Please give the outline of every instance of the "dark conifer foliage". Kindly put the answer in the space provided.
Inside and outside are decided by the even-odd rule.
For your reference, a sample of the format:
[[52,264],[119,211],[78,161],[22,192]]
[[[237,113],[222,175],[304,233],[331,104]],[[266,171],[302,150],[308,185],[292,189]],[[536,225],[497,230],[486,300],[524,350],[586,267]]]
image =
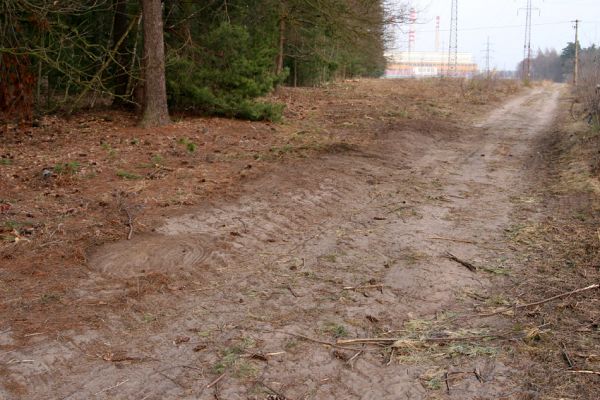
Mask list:
[[[282,107],[256,101],[280,84],[299,85],[319,85],[335,79],[362,76],[379,76],[384,70],[385,24],[398,20],[385,12],[384,2],[376,0],[162,0],[160,14],[152,24],[162,23],[164,37],[165,79],[170,109],[253,119],[277,119]],[[145,89],[146,52],[157,47],[144,46],[148,27],[142,21],[142,0],[0,0],[0,98],[4,118],[25,118],[33,112],[50,112],[60,109],[71,111],[78,108],[111,102],[115,105],[143,108],[152,92]],[[26,112],[15,113],[19,107]]]

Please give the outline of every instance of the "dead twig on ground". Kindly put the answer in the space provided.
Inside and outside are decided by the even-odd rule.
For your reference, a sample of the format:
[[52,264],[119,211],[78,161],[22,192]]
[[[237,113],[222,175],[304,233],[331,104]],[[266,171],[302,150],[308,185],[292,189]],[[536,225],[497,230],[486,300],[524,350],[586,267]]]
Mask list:
[[130,356],[123,354],[115,354],[110,352],[103,355],[97,354],[102,360],[110,362],[135,362],[156,361],[160,361],[154,358],[148,357],[142,357]]
[[395,349],[396,348],[392,347],[388,361],[387,360],[386,366],[392,365],[391,364],[393,360]]
[[502,335],[491,334],[489,335],[468,336],[462,337],[430,338],[409,339],[405,338],[367,338],[345,339],[338,339],[335,343],[339,345],[356,344],[387,345],[393,345],[397,342],[403,344],[429,342],[435,342],[439,343],[450,342],[474,340],[489,339],[504,339],[508,338]]
[[586,287],[563,293],[535,302],[520,305],[516,305],[509,307],[504,308],[491,313],[479,314],[477,316],[484,317],[492,316],[503,313],[508,311],[521,309],[544,304],[552,301],[557,300],[576,294],[591,290],[600,288],[600,284],[594,284]]
[[261,381],[256,381],[256,383],[262,386],[271,392],[276,396],[277,396],[277,400],[292,400],[292,399],[277,391],[263,382]]
[[283,331],[266,331],[264,332],[279,333],[299,338],[308,341],[329,346],[336,348],[347,350],[361,351],[362,349],[358,348],[346,347],[342,346],[342,345],[313,338],[299,334]]
[[125,213],[128,219],[127,224],[129,228],[128,237],[127,235],[127,240],[131,240],[134,230],[134,222],[136,217],[139,211],[144,207],[140,204],[132,206],[126,204],[123,200],[120,192],[117,194],[119,210]]
[[292,285],[287,285],[286,287],[293,296],[293,297],[297,298],[302,296],[298,296],[298,295],[293,289],[291,286]]
[[570,369],[576,368],[570,357],[567,349],[565,344],[563,343],[561,343],[562,350],[562,354],[565,360],[568,364]]
[[446,252],[443,256],[462,265],[468,269],[472,272],[476,272],[478,268],[471,263],[467,261],[461,259],[449,252]]
[[97,395],[105,392],[116,388],[124,384],[130,380],[128,379],[127,379],[120,382],[115,385],[108,387],[97,392],[93,395]]
[[567,372],[573,373],[586,374],[595,375],[599,375],[600,377],[600,371],[582,370],[570,370]]
[[348,360],[346,363],[352,368],[353,368],[353,361],[359,357],[363,352],[363,350],[360,350],[349,359]]
[[125,208],[124,211],[126,212],[128,219],[129,233],[128,232],[127,240],[131,240],[133,233],[133,218],[131,213],[128,208]]
[[225,372],[208,384],[206,385],[206,389],[208,389],[216,385],[217,384],[225,377],[226,373],[227,372]]
[[474,241],[459,239],[445,237],[437,236],[433,236],[435,237],[430,237],[426,239],[431,240],[447,241],[460,243],[471,244],[477,245],[478,243]]
[[343,290],[346,291],[358,291],[368,289],[378,289],[381,291],[383,290],[384,286],[383,284],[376,284],[372,285],[365,285],[353,287],[352,286],[344,287]]

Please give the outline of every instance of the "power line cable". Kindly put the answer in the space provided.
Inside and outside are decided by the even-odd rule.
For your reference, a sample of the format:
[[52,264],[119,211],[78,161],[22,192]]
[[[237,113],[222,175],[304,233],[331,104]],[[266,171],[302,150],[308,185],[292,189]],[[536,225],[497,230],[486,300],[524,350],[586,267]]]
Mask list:
[[[458,30],[459,32],[474,31],[490,30],[495,29],[521,29],[526,26],[523,24],[516,24],[514,25],[490,26],[485,26],[466,28],[459,28]],[[532,24],[531,27],[540,26],[560,25],[567,24],[572,24],[572,21],[559,21],[553,22]],[[417,30],[416,33],[431,33],[435,32],[435,30]],[[440,32],[449,32],[451,29],[441,29]]]

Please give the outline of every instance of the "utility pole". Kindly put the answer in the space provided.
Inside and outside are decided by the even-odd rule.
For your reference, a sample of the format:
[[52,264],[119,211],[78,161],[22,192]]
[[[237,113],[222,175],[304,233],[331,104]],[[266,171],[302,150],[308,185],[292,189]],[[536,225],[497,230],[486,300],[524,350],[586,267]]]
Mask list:
[[578,33],[578,29],[580,20],[574,20],[575,26],[574,25],[575,30],[575,63],[574,67],[573,86],[577,86],[578,82],[579,68],[579,54]]
[[451,13],[450,35],[449,44],[448,72],[448,74],[451,78],[457,76],[458,50],[458,0],[452,0]]

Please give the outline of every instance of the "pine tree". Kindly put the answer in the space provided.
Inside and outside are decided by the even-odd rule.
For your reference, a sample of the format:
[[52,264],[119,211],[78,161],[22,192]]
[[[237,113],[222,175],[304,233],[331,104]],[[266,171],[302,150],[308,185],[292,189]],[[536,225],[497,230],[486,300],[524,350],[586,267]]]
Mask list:
[[140,125],[146,127],[166,125],[170,122],[168,112],[165,73],[165,62],[161,0],[142,0],[142,8],[143,12],[142,16],[144,36],[144,96],[143,113]]

